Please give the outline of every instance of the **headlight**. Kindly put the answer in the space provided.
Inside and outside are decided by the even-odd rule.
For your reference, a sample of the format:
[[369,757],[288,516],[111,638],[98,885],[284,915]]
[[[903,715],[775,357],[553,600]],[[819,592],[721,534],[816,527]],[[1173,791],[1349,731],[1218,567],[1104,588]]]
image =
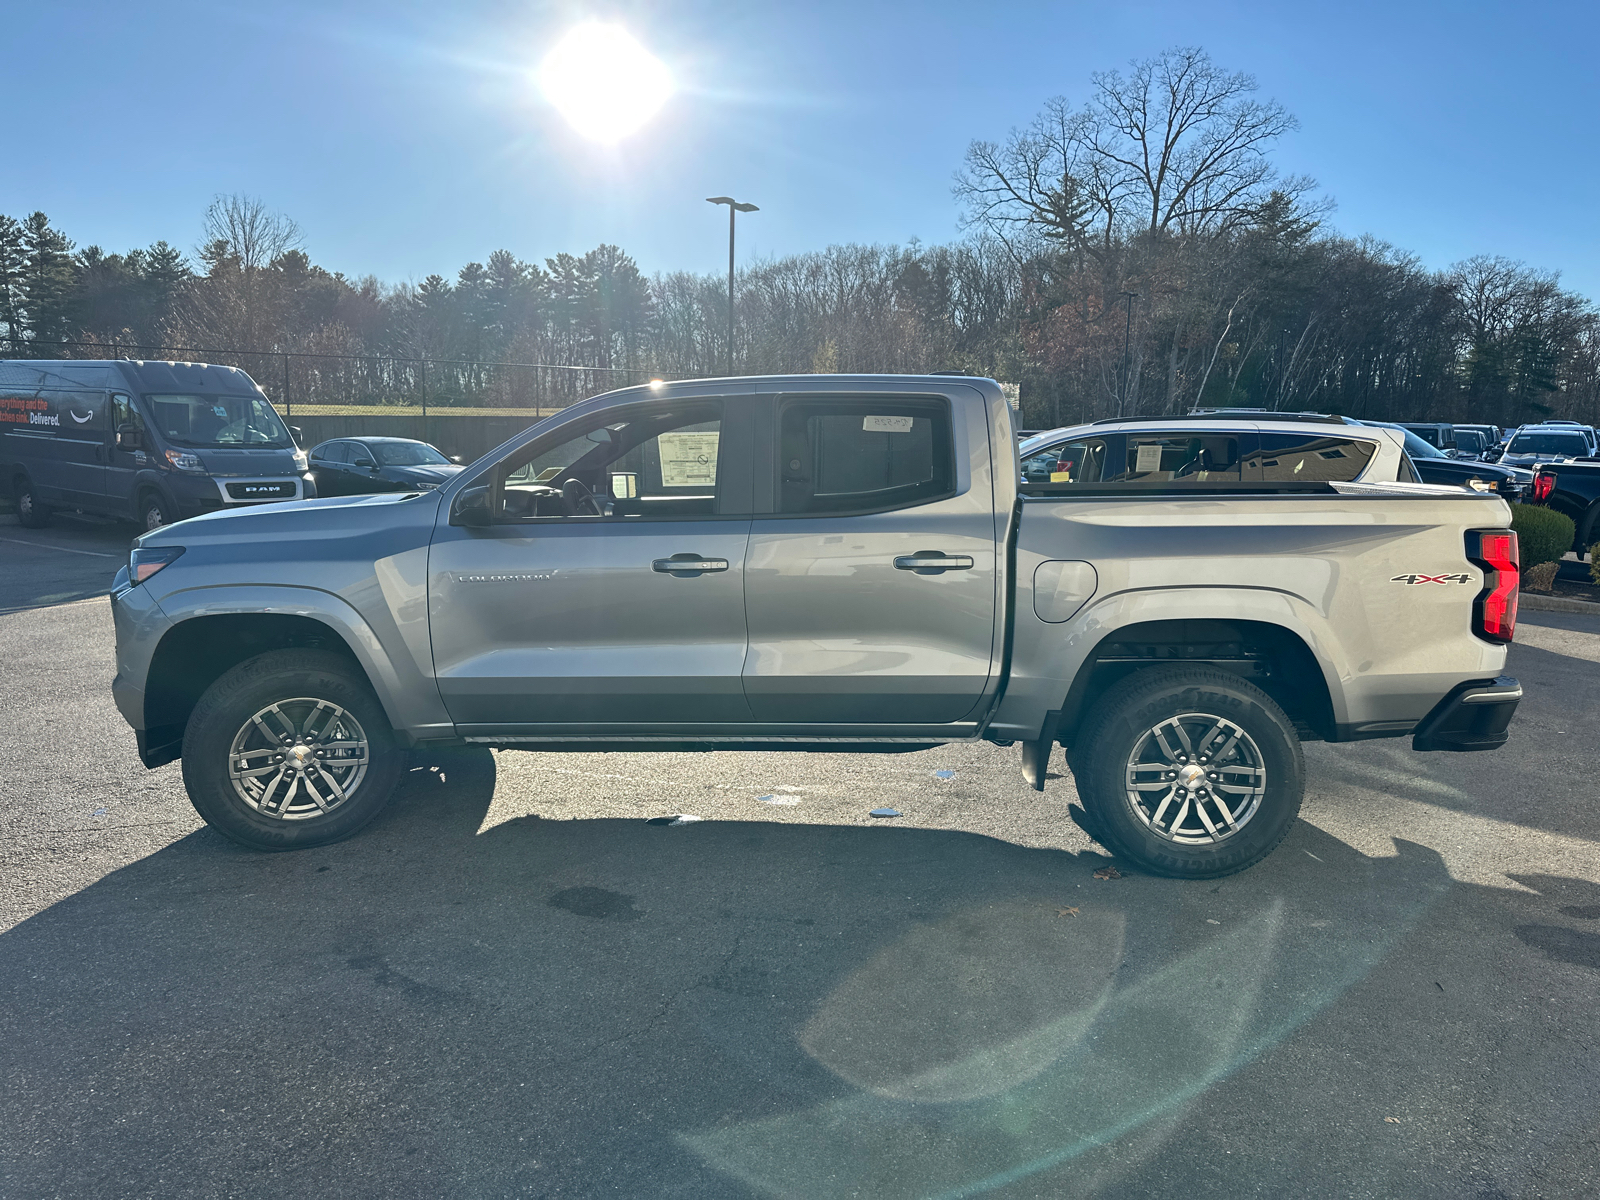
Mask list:
[[297,473],[304,472],[308,469],[308,459],[306,453],[302,450],[296,449],[293,454],[294,469]]
[[428,491],[437,489],[439,484],[430,482],[417,482],[412,485],[417,491]]
[[205,469],[198,456],[190,453],[173,450],[167,450],[165,454],[166,461],[171,467],[180,471],[195,473],[203,473]]
[[135,546],[130,553],[128,569],[130,584],[137,585],[143,583],[166,566],[170,564],[184,553],[184,547],[166,546],[143,548]]
[[1487,492],[1495,490],[1495,485],[1491,482],[1478,478],[1474,478],[1468,481],[1468,486],[1472,489],[1481,492]]

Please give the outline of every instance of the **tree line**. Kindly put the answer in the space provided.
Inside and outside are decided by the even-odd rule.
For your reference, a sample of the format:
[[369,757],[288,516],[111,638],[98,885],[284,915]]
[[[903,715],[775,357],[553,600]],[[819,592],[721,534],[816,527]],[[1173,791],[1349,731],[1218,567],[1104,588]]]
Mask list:
[[[1272,151],[1296,121],[1245,74],[1224,69],[1200,49],[1178,47],[1119,71],[1095,73],[1080,100],[1052,99],[1029,126],[971,146],[952,186],[967,232],[952,245],[841,245],[747,265],[736,277],[734,368],[744,373],[966,371],[1020,384],[1024,423],[1040,427],[1125,413],[1178,413],[1198,404],[1339,412],[1368,418],[1474,420],[1510,424],[1552,416],[1600,420],[1600,311],[1561,285],[1557,274],[1484,254],[1439,271],[1387,242],[1337,233],[1313,180],[1278,173]],[[295,355],[289,386],[304,399],[489,404],[561,401],[643,378],[722,374],[728,354],[726,277],[682,271],[647,276],[615,245],[529,263],[502,249],[447,276],[394,285],[328,271],[311,261],[297,225],[246,196],[214,200],[192,256],[164,242],[118,255],[76,246],[41,213],[0,220],[0,347],[12,355],[101,354],[123,347],[203,349],[247,367],[272,391],[276,356]],[[578,372],[496,367],[499,363],[552,364]]]

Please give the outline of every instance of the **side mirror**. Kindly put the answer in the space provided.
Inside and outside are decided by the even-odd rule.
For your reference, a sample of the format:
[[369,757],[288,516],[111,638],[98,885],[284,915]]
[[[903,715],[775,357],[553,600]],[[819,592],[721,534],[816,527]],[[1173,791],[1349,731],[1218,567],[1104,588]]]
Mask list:
[[118,449],[130,451],[138,450],[143,448],[142,430],[131,422],[118,426],[116,444]]
[[618,440],[615,431],[607,427],[602,427],[591,431],[585,435],[586,440],[602,446],[614,446]]
[[296,446],[303,446],[305,439],[304,432],[302,427],[293,425],[287,426]]
[[487,527],[492,523],[489,505],[490,487],[486,485],[478,485],[465,489],[456,496],[451,508],[450,524],[454,526],[471,527]]

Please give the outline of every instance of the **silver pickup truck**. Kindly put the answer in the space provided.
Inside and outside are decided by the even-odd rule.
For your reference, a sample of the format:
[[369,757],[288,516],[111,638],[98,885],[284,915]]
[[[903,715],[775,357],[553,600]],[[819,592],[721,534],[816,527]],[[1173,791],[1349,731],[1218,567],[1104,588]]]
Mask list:
[[1010,409],[993,381],[958,377],[808,375],[664,383],[609,393],[564,410],[493,451],[436,492],[340,498],[206,515],[145,534],[113,588],[118,667],[113,690],[147,767],[182,758],[184,782],[199,813],[225,836],[261,850],[314,846],[352,835],[384,807],[411,748],[435,742],[544,750],[739,749],[898,752],[975,739],[1020,746],[1022,771],[1041,790],[1055,745],[1063,745],[1091,826],[1108,848],[1154,872],[1197,879],[1235,872],[1263,858],[1285,837],[1303,798],[1302,741],[1410,736],[1416,750],[1485,750],[1500,746],[1522,690],[1502,672],[1515,618],[1518,552],[1506,504],[1492,495],[1406,484],[1340,484],[1318,474],[1319,455],[1364,453],[1359,427],[1308,430],[1303,470],[1274,469],[1245,429],[1228,448],[1147,428],[1108,440],[1096,482],[1022,482]]

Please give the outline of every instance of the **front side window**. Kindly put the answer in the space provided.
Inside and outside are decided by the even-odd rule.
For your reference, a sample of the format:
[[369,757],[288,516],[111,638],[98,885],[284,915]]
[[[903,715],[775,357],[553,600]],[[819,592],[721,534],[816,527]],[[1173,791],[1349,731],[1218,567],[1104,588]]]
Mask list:
[[290,434],[271,404],[265,398],[240,395],[208,395],[156,394],[146,397],[156,425],[163,437],[174,445],[203,448],[291,448],[293,444]]
[[322,444],[311,451],[311,458],[321,461],[331,463],[341,463],[346,461],[347,451],[347,444],[335,441]]
[[495,520],[507,522],[552,518],[615,520],[684,519],[722,515],[721,408],[717,402],[698,402],[640,410],[619,421],[613,413],[608,424],[581,428],[552,442],[540,439],[497,467]]
[[1023,478],[1026,483],[1055,483],[1088,484],[1099,483],[1102,479],[1107,452],[1106,442],[1101,439],[1085,439],[1064,443],[1036,452],[1023,461]]
[[1251,478],[1267,483],[1353,482],[1364,472],[1376,449],[1375,444],[1367,440],[1314,434],[1261,433],[1259,450],[1248,457]]
[[1133,483],[1221,483],[1242,481],[1238,436],[1230,434],[1189,434],[1151,435],[1131,432],[1126,438],[1125,459],[1108,470],[1106,482]]
[[956,484],[949,408],[939,401],[828,401],[792,400],[783,406],[779,422],[778,469],[778,512],[785,514],[880,511],[926,503],[953,493]]

